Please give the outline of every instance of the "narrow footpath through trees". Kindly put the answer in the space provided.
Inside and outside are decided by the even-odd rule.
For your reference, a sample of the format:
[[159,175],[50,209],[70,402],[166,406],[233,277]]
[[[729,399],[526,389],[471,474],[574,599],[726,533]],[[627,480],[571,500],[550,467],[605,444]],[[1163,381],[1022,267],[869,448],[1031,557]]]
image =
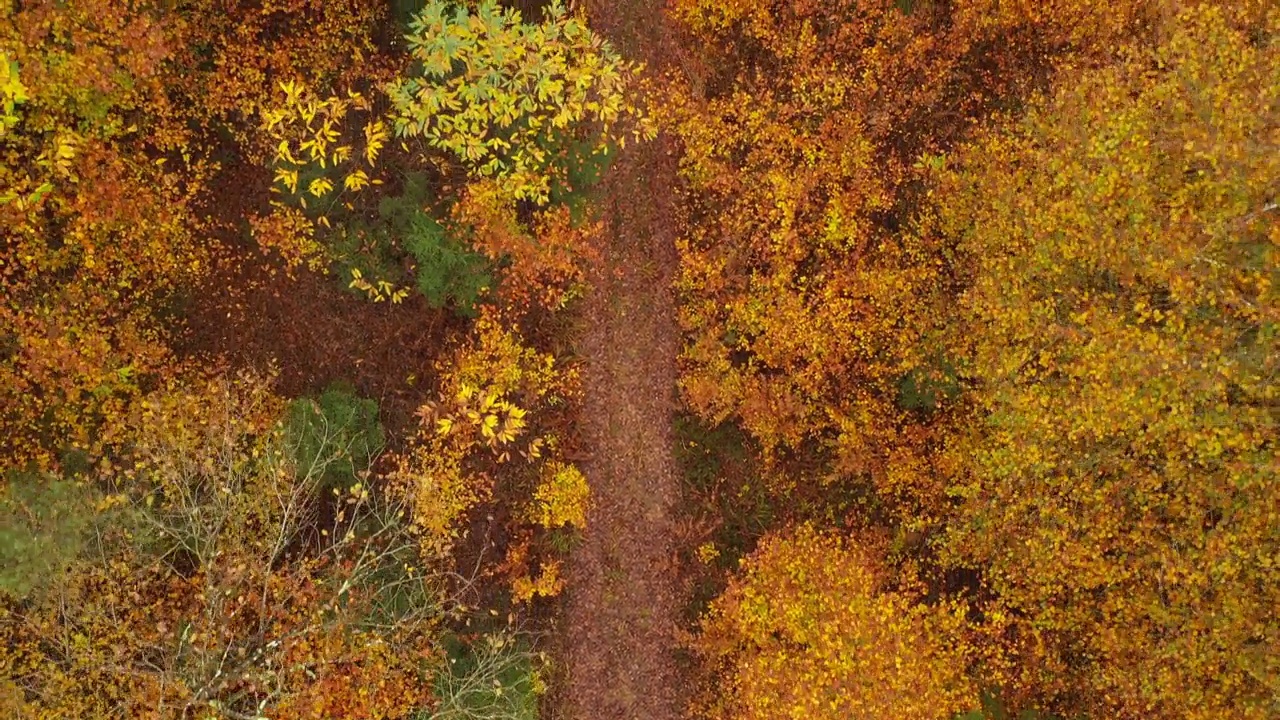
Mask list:
[[[583,541],[573,552],[562,624],[565,679],[558,714],[569,720],[674,720],[681,716],[685,699],[680,680],[676,634],[682,602],[678,588],[673,526],[680,486],[672,433],[679,334],[671,286],[676,264],[674,190],[676,163],[671,142],[662,139],[627,147],[601,186],[599,200],[604,222],[601,263],[595,270],[577,354],[585,360],[583,442],[592,455],[583,465],[594,496]],[[652,74],[666,67],[674,39],[666,25],[662,4],[653,0],[609,0],[588,6],[591,23],[629,58],[645,62]]]

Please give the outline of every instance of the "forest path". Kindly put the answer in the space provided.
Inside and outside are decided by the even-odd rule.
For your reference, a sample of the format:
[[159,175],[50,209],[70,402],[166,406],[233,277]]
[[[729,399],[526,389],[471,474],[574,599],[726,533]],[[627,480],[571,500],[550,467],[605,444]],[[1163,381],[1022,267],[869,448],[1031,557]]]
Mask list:
[[[661,140],[627,146],[602,184],[597,197],[604,221],[601,261],[591,277],[592,290],[586,302],[586,322],[576,351],[585,362],[582,439],[591,456],[582,465],[592,490],[592,507],[582,542],[571,555],[561,632],[566,677],[556,715],[569,720],[677,720],[684,705],[676,635],[682,603],[677,576],[674,519],[680,491],[679,471],[673,454],[676,366],[679,339],[672,285],[676,264],[674,191],[676,164],[672,143]],[[630,59],[644,61],[651,71],[666,68],[674,37],[666,26],[662,2],[651,0],[604,0],[588,6],[589,21]]]

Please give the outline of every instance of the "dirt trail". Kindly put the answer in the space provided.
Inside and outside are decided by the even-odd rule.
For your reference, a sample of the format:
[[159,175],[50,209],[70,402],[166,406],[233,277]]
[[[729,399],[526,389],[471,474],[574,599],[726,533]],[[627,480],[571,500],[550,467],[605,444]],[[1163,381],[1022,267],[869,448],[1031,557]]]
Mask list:
[[[558,714],[569,720],[676,720],[684,704],[674,640],[681,606],[673,541],[673,521],[679,490],[678,470],[672,452],[672,420],[675,403],[676,356],[679,342],[671,284],[676,263],[673,185],[676,165],[669,144],[661,140],[628,147],[604,182],[599,199],[605,220],[604,260],[592,279],[593,291],[587,301],[587,323],[577,352],[586,360],[583,440],[591,455],[583,467],[592,487],[593,504],[584,538],[572,555],[562,627],[566,678]],[[631,58],[661,69],[669,55],[671,36],[664,26],[662,3],[651,0],[605,0],[587,8],[593,26]]]

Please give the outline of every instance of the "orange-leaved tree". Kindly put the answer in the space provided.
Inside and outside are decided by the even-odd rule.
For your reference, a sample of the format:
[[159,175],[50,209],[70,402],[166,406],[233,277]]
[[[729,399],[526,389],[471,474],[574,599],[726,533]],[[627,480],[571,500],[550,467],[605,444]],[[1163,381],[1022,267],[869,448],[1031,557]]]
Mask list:
[[157,81],[169,52],[165,19],[126,4],[88,1],[76,3],[26,3],[0,17],[0,64],[5,64],[6,129],[0,139],[0,236],[5,244],[0,263],[6,297],[0,308],[0,454],[7,465],[50,464],[59,452],[72,448],[94,452],[107,438],[142,379],[166,374],[171,364],[152,311],[172,297],[176,289],[206,266],[193,235],[189,202],[200,187],[207,167],[197,158],[178,171],[147,152],[148,129],[141,119],[161,91]]
[[673,11],[704,50],[686,59],[690,77],[672,86],[668,126],[683,142],[682,174],[688,182],[680,257],[681,324],[688,333],[681,386],[692,409],[715,421],[736,417],[761,443],[767,457],[784,450],[818,451],[832,459],[830,477],[872,485],[898,520],[918,527],[937,522],[947,509],[933,452],[957,387],[951,362],[931,332],[944,322],[954,279],[946,250],[904,229],[921,206],[930,157],[960,139],[972,121],[1044,84],[1056,60],[1092,62],[1108,54],[1115,39],[1133,34],[1155,11],[1149,2],[1059,2],[1047,13],[1031,3],[842,0],[838,2],[678,0]]
[[386,3],[347,0],[179,0],[164,11],[172,25],[173,58],[164,75],[166,100],[154,108],[162,141],[170,148],[200,142],[214,144],[230,141],[230,151],[243,152],[249,161],[263,161],[273,147],[260,132],[257,121],[261,113],[274,105],[279,82],[300,82],[327,94],[343,89],[366,89],[392,78],[400,62],[385,48],[389,22]]

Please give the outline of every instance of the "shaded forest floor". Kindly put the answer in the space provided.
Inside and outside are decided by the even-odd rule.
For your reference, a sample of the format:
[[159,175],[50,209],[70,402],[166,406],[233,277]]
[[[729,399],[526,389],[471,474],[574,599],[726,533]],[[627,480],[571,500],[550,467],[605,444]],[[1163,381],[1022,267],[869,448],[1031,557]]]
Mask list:
[[[673,453],[676,367],[679,336],[671,287],[676,264],[674,187],[676,164],[670,143],[662,140],[627,147],[599,189],[597,200],[605,224],[600,266],[593,269],[585,323],[576,351],[584,363],[584,403],[580,441],[590,454],[582,465],[592,490],[592,506],[582,541],[572,554],[559,634],[565,676],[551,716],[574,720],[665,720],[681,717],[683,702],[677,635],[683,604],[675,542],[680,475]],[[626,57],[645,62],[651,70],[662,70],[671,56],[671,34],[666,31],[662,4],[648,0],[624,0],[590,5],[591,25],[615,43]]]
[[277,389],[285,398],[318,394],[333,384],[347,385],[359,395],[377,400],[389,437],[400,437],[432,385],[433,361],[446,341],[451,318],[447,313],[428,307],[423,297],[415,295],[402,304],[374,303],[342,289],[336,277],[300,269],[290,277],[277,262],[251,257],[243,261],[233,258],[219,264],[208,284],[197,291],[206,295],[186,309],[188,332],[180,348],[185,354],[198,356],[206,366],[228,365],[233,368],[262,368],[275,365],[279,373]]

